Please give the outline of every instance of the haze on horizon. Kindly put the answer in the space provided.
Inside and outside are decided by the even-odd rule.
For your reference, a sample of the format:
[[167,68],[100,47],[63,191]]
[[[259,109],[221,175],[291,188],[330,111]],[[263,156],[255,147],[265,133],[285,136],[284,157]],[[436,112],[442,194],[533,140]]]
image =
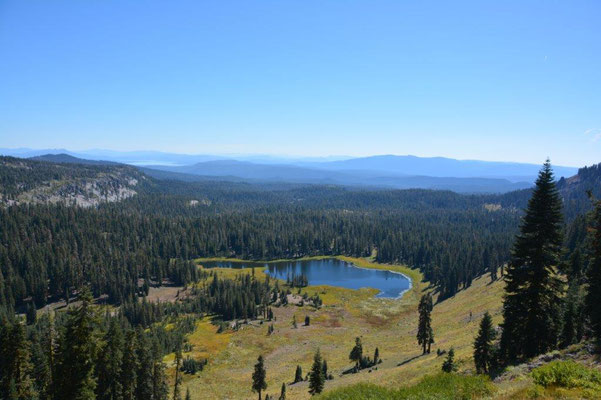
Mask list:
[[266,154],[276,156],[362,156],[392,154],[479,160],[541,163],[548,155],[556,165],[583,166],[601,162],[601,42],[598,31],[599,2],[587,1],[554,4],[543,1],[484,4],[477,2],[401,4],[395,1],[358,2],[195,2],[124,1],[82,2],[75,1],[29,2],[9,0],[0,3],[0,148],[17,148],[87,150],[92,148],[125,151],[153,150],[186,154]]

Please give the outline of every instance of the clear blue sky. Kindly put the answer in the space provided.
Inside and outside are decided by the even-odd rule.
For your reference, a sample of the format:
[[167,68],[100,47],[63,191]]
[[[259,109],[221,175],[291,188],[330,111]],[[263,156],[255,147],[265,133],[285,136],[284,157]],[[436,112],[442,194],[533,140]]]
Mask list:
[[187,153],[261,153],[295,155],[344,155],[408,154],[492,160],[542,162],[549,155],[554,163],[578,166],[601,161],[601,1],[489,1],[457,2],[441,1],[250,1],[0,0],[0,147],[139,150],[159,150]]

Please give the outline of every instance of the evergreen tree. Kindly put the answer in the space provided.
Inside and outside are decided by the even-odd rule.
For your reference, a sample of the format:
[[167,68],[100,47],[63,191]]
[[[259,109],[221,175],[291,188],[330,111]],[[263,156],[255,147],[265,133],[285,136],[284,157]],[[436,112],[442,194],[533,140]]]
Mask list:
[[266,378],[266,370],[264,364],[264,360],[262,355],[260,355],[257,360],[257,364],[255,364],[254,369],[252,376],[252,388],[253,392],[257,392],[260,400],[261,400],[261,394],[264,389],[265,391],[267,387]]
[[282,383],[280,396],[279,399],[280,400],[286,400],[286,384],[284,383]]
[[297,383],[303,381],[302,370],[302,369],[300,365],[297,365],[295,372],[295,376],[294,381],[293,383]]
[[307,314],[307,316],[305,316],[305,326],[309,326],[310,324],[310,318]]
[[505,294],[503,308],[504,321],[501,342],[501,352],[506,361],[532,357],[556,347],[560,324],[560,310],[562,287],[562,282],[557,276],[556,268],[559,263],[562,241],[562,203],[555,184],[550,162],[546,161],[538,176],[535,187],[520,228],[520,232],[515,241],[511,261],[507,269]]
[[493,343],[496,337],[496,333],[493,326],[490,314],[486,312],[480,323],[479,331],[474,343],[474,360],[477,372],[478,373],[489,373],[494,362],[494,347]]
[[52,339],[53,334],[50,328],[50,318],[46,315],[39,319],[30,336],[31,350],[32,378],[35,384],[35,389],[38,394],[39,400],[51,400],[52,396],[52,367],[51,362],[53,354]]
[[27,400],[36,398],[37,394],[34,388],[34,383],[31,377],[32,367],[30,357],[29,343],[27,342],[24,328],[18,321],[13,324],[7,324],[1,328],[0,336],[0,398],[4,398],[12,400]]
[[119,380],[120,380],[124,400],[134,400],[136,397],[136,390],[138,378],[137,374],[139,367],[138,356],[136,351],[137,347],[137,338],[135,330],[129,330],[126,334],[125,347],[124,345],[122,368]]
[[373,362],[375,366],[376,365],[380,362],[379,348],[376,347],[374,354],[374,358]]
[[570,282],[565,300],[564,299],[563,310],[562,327],[560,337],[560,346],[564,348],[572,344],[577,343],[580,339],[580,333],[583,329],[583,318],[581,317],[582,303],[580,295],[580,285],[576,282]]
[[588,290],[585,302],[587,315],[590,322],[591,329],[598,348],[601,349],[601,256],[601,200],[597,200],[591,217],[592,224],[589,234],[590,252],[591,258],[587,274]]
[[191,400],[191,396],[190,393],[189,388],[186,388],[186,393],[185,400]]
[[178,344],[175,354],[175,379],[173,393],[173,400],[181,400],[181,383],[182,385],[181,368],[182,358],[181,345]]
[[100,332],[98,327],[99,321],[96,308],[92,303],[92,295],[86,287],[80,294],[81,305],[69,311],[62,336],[61,334],[57,355],[56,391],[55,398],[66,400],[96,400],[95,390],[97,384],[95,372],[95,365],[99,349],[99,336]]
[[322,372],[326,381],[328,378],[328,367],[327,360],[324,359],[322,365]]
[[356,367],[358,367],[361,360],[363,356],[363,352],[361,339],[358,336],[355,341],[355,344],[349,355],[350,360],[355,362]]
[[120,377],[122,369],[124,340],[122,331],[116,319],[112,318],[110,322],[109,328],[104,337],[104,346],[100,354],[97,370],[98,380],[98,385],[96,391],[98,400],[123,400],[123,395]]
[[323,366],[321,354],[319,349],[315,352],[313,364],[309,376],[309,393],[313,395],[318,394],[322,392],[325,384],[325,379],[322,368]]
[[169,390],[165,368],[165,366],[162,360],[162,353],[161,349],[160,344],[156,336],[153,340],[153,395],[152,400],[167,400]]
[[443,362],[442,367],[442,371],[449,373],[456,371],[457,369],[454,359],[455,352],[453,347],[452,346],[447,355],[447,359]]
[[27,325],[33,325],[36,321],[37,315],[36,306],[34,301],[31,301],[27,306],[26,315],[26,319]]
[[428,293],[421,297],[418,309],[419,313],[418,329],[417,336],[418,344],[422,345],[423,354],[430,353],[430,347],[433,342],[434,344],[434,338],[433,331],[431,327],[431,312],[433,308],[431,295]]

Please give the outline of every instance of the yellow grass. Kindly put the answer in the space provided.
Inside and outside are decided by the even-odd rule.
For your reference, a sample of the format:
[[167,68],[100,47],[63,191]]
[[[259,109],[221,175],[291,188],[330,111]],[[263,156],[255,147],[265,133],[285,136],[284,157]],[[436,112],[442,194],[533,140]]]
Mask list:
[[[264,356],[267,370],[268,394],[278,395],[282,382],[289,383],[293,380],[296,365],[301,365],[304,374],[308,373],[315,349],[320,348],[335,379],[326,382],[326,389],[362,382],[368,382],[397,387],[415,382],[425,374],[439,372],[443,359],[436,356],[436,348],[447,349],[454,345],[462,372],[473,368],[471,358],[473,339],[477,332],[479,320],[485,311],[491,312],[495,321],[499,323],[503,285],[500,281],[490,284],[488,277],[475,280],[472,286],[453,297],[435,305],[432,317],[436,342],[430,355],[422,356],[415,338],[417,321],[417,304],[424,291],[429,290],[420,273],[405,266],[381,265],[362,259],[338,257],[364,268],[387,269],[403,273],[412,279],[412,288],[399,299],[374,299],[375,289],[352,290],[327,286],[311,286],[302,290],[310,295],[318,293],[324,301],[323,307],[317,310],[309,306],[274,307],[275,321],[275,334],[267,336],[267,323],[261,324],[257,321],[236,332],[215,334],[216,329],[207,319],[199,323],[196,331],[188,337],[194,348],[191,355],[209,359],[209,365],[194,377],[186,376],[183,384],[190,389],[192,399],[244,399],[256,397],[250,390],[253,366],[259,354]],[[341,376],[341,372],[351,366],[348,356],[357,335],[362,337],[364,352],[372,356],[377,346],[384,361],[377,370]],[[308,388],[306,382],[287,386],[287,399],[309,399]],[[250,271],[230,269],[214,269],[220,274],[231,276]],[[262,268],[255,268],[257,279],[265,277]],[[311,326],[303,326],[305,315],[310,315]],[[296,317],[298,329],[292,327],[292,316]]]

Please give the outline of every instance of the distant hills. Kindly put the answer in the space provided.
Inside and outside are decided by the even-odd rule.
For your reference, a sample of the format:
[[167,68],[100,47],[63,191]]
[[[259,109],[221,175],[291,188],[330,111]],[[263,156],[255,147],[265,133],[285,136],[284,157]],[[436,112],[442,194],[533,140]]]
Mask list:
[[[251,155],[225,157],[210,155],[187,155],[157,152],[121,152],[102,150],[92,150],[76,152],[61,149],[45,150],[19,149],[0,149],[0,154],[61,163],[78,163],[92,165],[107,165],[111,163],[123,163],[137,166],[145,173],[158,179],[169,179],[186,181],[209,180],[243,181],[259,183],[264,182],[272,183],[283,182],[306,184],[331,184],[336,185],[402,189],[417,188],[454,191],[460,193],[502,193],[531,187],[541,165],[535,164],[462,160],[440,157],[427,158],[412,156],[383,155],[357,158],[343,157],[311,158],[280,158],[271,156]],[[579,169],[573,167],[553,166],[557,178],[575,176]]]

